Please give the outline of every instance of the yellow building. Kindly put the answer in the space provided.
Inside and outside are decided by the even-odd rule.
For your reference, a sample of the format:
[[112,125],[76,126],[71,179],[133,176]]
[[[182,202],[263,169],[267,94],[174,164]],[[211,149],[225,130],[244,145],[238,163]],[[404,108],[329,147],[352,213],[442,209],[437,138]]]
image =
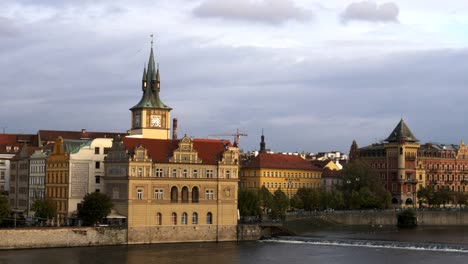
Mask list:
[[132,125],[129,137],[115,137],[105,162],[105,191],[111,197],[116,213],[127,217],[128,231],[128,240],[129,244],[146,243],[203,241],[220,241],[237,240],[237,198],[239,165],[237,148],[232,146],[229,141],[220,140],[194,139],[186,136],[179,140],[170,134],[170,107],[166,106],[159,98],[160,85],[159,78],[159,71],[155,69],[153,50],[152,48],[148,67],[144,72],[142,87],[143,93],[142,98],[138,104],[130,109],[132,113]]
[[55,141],[52,153],[49,156],[46,161],[46,184],[45,197],[52,200],[55,204],[57,210],[58,218],[57,220],[62,223],[68,214],[68,197],[69,169],[69,155],[65,151],[64,146],[64,142],[63,138],[59,137]]
[[321,182],[321,169],[315,166],[310,162],[298,155],[268,153],[265,148],[264,136],[262,134],[262,140],[260,144],[260,152],[256,155],[249,157],[243,161],[240,174],[240,182],[242,188],[260,188],[264,186],[271,192],[281,189],[290,197],[296,194],[297,190],[302,187],[307,188],[320,188]]

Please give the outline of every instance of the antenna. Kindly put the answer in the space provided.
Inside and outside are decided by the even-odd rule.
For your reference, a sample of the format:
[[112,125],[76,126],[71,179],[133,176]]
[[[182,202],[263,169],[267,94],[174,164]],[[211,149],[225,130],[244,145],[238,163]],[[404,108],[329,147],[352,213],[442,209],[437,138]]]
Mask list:
[[6,131],[6,130],[8,127],[7,126],[3,126],[2,128],[1,126],[3,133],[4,135]]

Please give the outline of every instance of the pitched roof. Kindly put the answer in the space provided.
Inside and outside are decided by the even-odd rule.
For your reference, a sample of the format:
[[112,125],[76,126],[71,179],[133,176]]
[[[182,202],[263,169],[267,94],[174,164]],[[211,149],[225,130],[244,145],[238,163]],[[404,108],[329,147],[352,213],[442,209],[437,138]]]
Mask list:
[[80,131],[69,131],[49,130],[38,130],[38,136],[42,142],[52,142],[59,137],[66,139],[77,140],[84,139],[107,138],[112,138],[118,135],[124,135],[127,133],[105,132],[88,132],[84,130]]
[[33,144],[37,143],[37,140],[35,140],[36,135],[32,134],[0,134],[0,145],[12,145],[16,143],[24,142],[25,141],[31,144]]
[[[133,138],[127,137],[123,138],[123,142],[129,152],[133,152],[134,148],[140,146],[146,147],[148,156],[155,162],[162,163],[167,163],[172,156],[174,151],[179,147],[179,140],[148,139],[140,138]],[[222,158],[222,154],[226,151],[226,146],[232,146],[229,140],[207,139],[193,139],[193,148],[198,152],[198,156],[203,162],[205,164],[215,165]]]
[[404,139],[406,141],[411,142],[415,142],[419,141],[413,134],[408,127],[405,122],[401,119],[397,126],[394,129],[387,139],[384,141],[391,142],[396,142],[400,139]]
[[281,169],[286,169],[309,170],[320,170],[320,169],[301,157],[296,155],[273,154],[265,153],[259,153],[257,156],[253,157],[245,162],[243,166],[245,168],[258,168]]
[[322,172],[321,178],[340,178],[344,175],[342,175],[342,170],[330,170],[329,168],[325,168]]

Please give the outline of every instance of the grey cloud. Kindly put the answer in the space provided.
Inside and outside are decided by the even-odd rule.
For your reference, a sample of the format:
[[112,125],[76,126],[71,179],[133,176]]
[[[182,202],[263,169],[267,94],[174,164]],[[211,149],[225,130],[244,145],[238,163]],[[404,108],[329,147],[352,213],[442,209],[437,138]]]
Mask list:
[[313,17],[312,13],[310,11],[296,6],[292,0],[263,0],[259,1],[247,0],[226,0],[222,1],[216,0],[206,0],[193,10],[193,14],[198,17],[205,18],[220,18],[232,20],[238,20],[258,22],[270,24],[280,24],[289,20],[295,20],[300,21],[309,19]]
[[391,2],[384,3],[379,5],[375,2],[371,1],[363,1],[361,2],[355,2],[348,5],[344,11],[340,14],[340,18],[341,22],[345,24],[353,20],[357,21],[380,22],[386,23],[393,22],[398,22],[399,7],[395,3]]
[[0,37],[12,37],[18,34],[19,33],[19,29],[13,22],[13,21],[7,18],[3,17],[0,16]]

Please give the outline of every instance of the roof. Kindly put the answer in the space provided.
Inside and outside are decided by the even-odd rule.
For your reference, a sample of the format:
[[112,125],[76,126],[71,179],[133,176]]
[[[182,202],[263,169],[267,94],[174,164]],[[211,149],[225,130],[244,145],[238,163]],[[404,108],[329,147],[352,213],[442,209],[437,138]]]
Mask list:
[[67,153],[71,153],[73,154],[78,152],[82,147],[89,146],[91,145],[91,140],[85,140],[83,139],[79,140],[75,140],[65,139],[63,144],[64,146],[64,148]]
[[322,172],[322,178],[341,178],[342,176],[342,170],[332,170],[328,168],[325,168]]
[[404,121],[401,119],[400,121],[385,141],[390,142],[396,142],[401,139],[402,139],[408,142],[415,142],[419,141],[413,134]]
[[159,82],[160,84],[159,75],[159,67],[157,70],[155,66],[153,48],[151,48],[149,61],[148,64],[148,71],[144,70],[144,74],[146,73],[146,78],[144,75],[143,80],[146,81],[146,87],[143,88],[143,94],[141,99],[138,104],[132,107],[131,110],[136,109],[143,108],[147,108],[164,109],[171,110],[173,109],[166,105],[160,100],[159,93]]
[[31,144],[36,145],[37,141],[36,139],[37,139],[35,134],[0,134],[0,145],[13,145],[16,143],[27,142]]
[[50,130],[38,130],[38,136],[42,142],[52,142],[59,137],[66,139],[77,140],[84,139],[107,138],[113,138],[118,135],[124,135],[127,133],[105,132],[87,132],[86,130],[78,131],[70,131]]
[[260,153],[256,156],[251,158],[244,163],[243,168],[255,168],[262,169],[266,168],[273,169],[285,169],[308,170],[321,170],[308,161],[299,156],[295,155],[274,154],[266,153]]
[[[123,138],[123,142],[128,152],[132,153],[135,147],[142,146],[147,149],[147,154],[154,162],[163,163],[167,163],[172,156],[174,151],[179,148],[179,140],[148,139],[140,138],[133,138],[127,137]],[[223,154],[226,150],[226,146],[232,146],[229,140],[209,139],[193,139],[193,148],[198,152],[198,156],[204,164],[216,165],[219,160],[221,159]]]

